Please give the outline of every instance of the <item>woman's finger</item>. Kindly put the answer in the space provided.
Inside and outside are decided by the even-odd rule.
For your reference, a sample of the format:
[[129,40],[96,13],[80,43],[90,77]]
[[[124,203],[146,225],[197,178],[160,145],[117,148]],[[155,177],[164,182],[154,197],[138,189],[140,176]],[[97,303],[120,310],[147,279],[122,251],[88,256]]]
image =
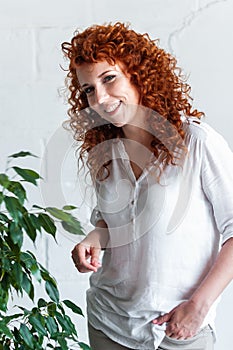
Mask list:
[[[72,258],[74,262],[75,266],[78,270],[80,272],[92,272],[90,271],[96,272],[98,267],[100,266],[98,262],[99,259],[100,249],[93,248],[93,249],[86,245],[81,243],[77,244],[79,245],[76,245],[72,252]],[[91,255],[91,259],[93,258],[92,256],[93,254],[95,263],[93,264],[94,263],[88,261],[88,260]]]

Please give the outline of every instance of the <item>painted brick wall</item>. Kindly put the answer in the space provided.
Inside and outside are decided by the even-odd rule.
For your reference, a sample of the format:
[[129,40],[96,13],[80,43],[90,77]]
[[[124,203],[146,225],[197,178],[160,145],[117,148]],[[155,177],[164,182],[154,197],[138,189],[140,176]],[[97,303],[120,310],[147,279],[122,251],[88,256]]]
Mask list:
[[[27,165],[42,171],[45,181],[39,193],[30,186],[31,200],[40,204],[61,206],[68,203],[80,206],[79,215],[83,223],[84,228],[88,231],[91,227],[88,221],[93,200],[90,186],[85,194],[84,185],[84,176],[76,177],[75,147],[71,137],[61,126],[66,117],[67,108],[61,95],[65,74],[59,66],[65,64],[60,48],[61,42],[69,40],[76,28],[83,28],[94,23],[114,22],[118,20],[132,23],[133,28],[142,32],[147,32],[154,38],[160,38],[161,45],[176,56],[180,65],[189,76],[189,81],[193,87],[193,95],[196,107],[206,112],[207,121],[223,134],[233,148],[231,108],[233,71],[232,64],[233,60],[232,33],[233,2],[229,0],[151,0],[137,1],[87,0],[83,1],[77,0],[58,1],[52,0],[0,0],[0,41],[1,45],[0,66],[0,122],[1,131],[0,144],[0,170],[4,169],[6,156],[20,150],[30,150],[42,158],[39,162],[34,159],[27,160]],[[85,309],[85,291],[88,286],[88,276],[79,274],[74,270],[69,253],[78,238],[66,233],[59,228],[57,246],[48,238],[42,237],[35,249],[42,262],[50,269],[59,282],[61,293],[64,298],[70,298]],[[233,312],[231,298],[233,288],[231,284],[224,294],[217,320],[218,339],[215,350],[231,349],[231,313]],[[87,337],[85,320],[76,319],[81,339],[85,341]]]

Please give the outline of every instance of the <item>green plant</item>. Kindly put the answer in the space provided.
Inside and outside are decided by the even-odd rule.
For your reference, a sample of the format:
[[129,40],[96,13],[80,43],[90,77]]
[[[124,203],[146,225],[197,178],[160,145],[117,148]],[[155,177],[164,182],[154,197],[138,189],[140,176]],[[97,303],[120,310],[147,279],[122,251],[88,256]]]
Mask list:
[[[35,205],[29,210],[25,207],[27,200],[27,191],[23,185],[26,181],[38,187],[40,175],[33,170],[10,165],[17,158],[29,156],[35,157],[32,153],[22,151],[8,157],[7,164],[5,172],[0,174],[0,278],[1,285],[0,292],[0,350],[60,349],[65,350],[79,348],[88,350],[89,346],[79,341],[76,328],[67,312],[67,308],[78,314],[83,316],[81,309],[69,300],[60,300],[58,287],[56,282],[47,269],[41,265],[31,251],[23,251],[23,242],[26,235],[31,241],[35,242],[38,234],[44,232],[51,235],[55,239],[57,229],[56,221],[60,222],[65,230],[75,234],[84,234],[80,223],[70,212],[77,207],[67,205],[60,209],[53,207],[43,207]],[[15,292],[20,297],[27,295],[33,302],[33,308],[29,310],[21,306],[17,306],[18,313],[10,314],[8,310],[8,303],[10,299],[14,299]],[[49,300],[41,299],[35,301],[34,290],[36,280],[42,284]]]

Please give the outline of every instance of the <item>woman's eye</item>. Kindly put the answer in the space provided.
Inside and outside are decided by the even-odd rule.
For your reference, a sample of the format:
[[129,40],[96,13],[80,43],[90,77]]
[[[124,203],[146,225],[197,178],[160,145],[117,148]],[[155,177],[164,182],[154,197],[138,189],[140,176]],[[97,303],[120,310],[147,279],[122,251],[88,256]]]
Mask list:
[[94,91],[94,88],[92,87],[88,87],[84,89],[84,92],[87,94],[89,94]]
[[114,75],[109,75],[105,77],[104,78],[104,82],[109,82],[113,80],[116,76]]

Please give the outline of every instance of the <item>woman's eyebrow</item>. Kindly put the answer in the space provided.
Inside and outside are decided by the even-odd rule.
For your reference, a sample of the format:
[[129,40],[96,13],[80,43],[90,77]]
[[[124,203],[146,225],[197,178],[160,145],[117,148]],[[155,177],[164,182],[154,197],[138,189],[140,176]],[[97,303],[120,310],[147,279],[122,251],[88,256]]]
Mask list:
[[[113,70],[111,69],[111,70],[107,70],[107,71],[105,71],[98,76],[98,78],[101,78],[102,76],[105,75],[106,73],[112,72]],[[115,70],[114,71],[115,71]]]
[[[114,71],[115,73],[115,70],[108,70],[103,72],[98,76],[96,77],[99,78],[100,78],[107,73]],[[91,84],[85,83],[82,85],[82,88],[86,86],[89,86]]]

